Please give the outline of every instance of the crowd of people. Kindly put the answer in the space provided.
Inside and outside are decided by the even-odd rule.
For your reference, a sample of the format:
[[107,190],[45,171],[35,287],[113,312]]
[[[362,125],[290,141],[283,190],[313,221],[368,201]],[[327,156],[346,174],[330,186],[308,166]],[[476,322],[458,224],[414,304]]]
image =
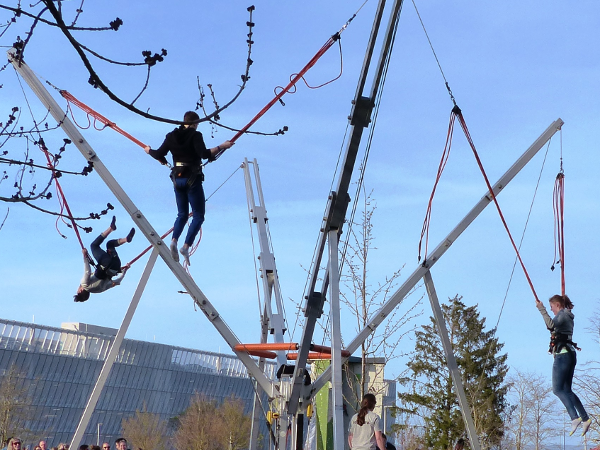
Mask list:
[[[1,450],[25,450],[25,448],[29,448],[29,445],[22,448],[23,444],[21,439],[17,437],[12,437],[5,443],[5,447]],[[69,450],[70,445],[66,443],[59,443],[58,446],[48,447],[46,440],[41,440],[34,448],[33,450]],[[102,446],[96,445],[91,445],[83,444],[79,446],[79,450],[111,450],[111,444],[108,442],[104,442]],[[126,438],[121,437],[116,439],[114,445],[114,450],[128,450],[128,444]]]

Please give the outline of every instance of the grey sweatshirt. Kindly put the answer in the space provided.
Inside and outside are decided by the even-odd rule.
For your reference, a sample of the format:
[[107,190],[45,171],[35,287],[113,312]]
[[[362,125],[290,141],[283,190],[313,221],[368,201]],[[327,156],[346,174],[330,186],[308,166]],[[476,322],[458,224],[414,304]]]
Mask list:
[[99,279],[92,273],[90,265],[87,257],[84,257],[84,274],[82,279],[80,283],[82,287],[86,290],[91,293],[100,293],[105,291],[115,286],[120,284],[125,274],[123,273],[118,274],[114,279],[106,278],[108,279]]

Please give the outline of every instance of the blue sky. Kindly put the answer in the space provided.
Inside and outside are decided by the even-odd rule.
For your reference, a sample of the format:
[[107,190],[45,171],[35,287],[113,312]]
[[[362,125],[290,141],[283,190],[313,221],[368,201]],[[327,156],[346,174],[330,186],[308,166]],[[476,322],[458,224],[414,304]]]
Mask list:
[[[598,201],[594,186],[598,178],[599,107],[598,103],[600,6],[595,2],[452,2],[432,0],[416,2],[444,71],[493,183],[558,116],[565,120],[562,137],[566,183],[566,251],[567,291],[576,305],[576,340],[583,349],[578,361],[599,360],[599,344],[584,330],[597,307]],[[370,0],[342,36],[344,74],[338,81],[315,91],[300,85],[296,94],[285,96],[286,107],[276,104],[252,129],[272,132],[287,124],[290,132],[280,137],[243,136],[219,161],[206,167],[205,191],[210,194],[247,158],[258,160],[284,298],[300,300],[340,149],[376,4]],[[404,265],[404,278],[416,268],[419,233],[445,138],[452,103],[411,2],[405,2],[365,177],[378,206],[374,221],[377,248],[369,264],[374,284]],[[168,49],[167,58],[153,69],[150,88],[135,105],[177,119],[197,101],[196,77],[213,85],[221,104],[235,93],[245,66],[248,2],[86,2],[80,25],[99,25],[119,17],[125,22],[120,32],[78,34],[84,44],[118,60],[138,60],[142,50]],[[0,205],[1,217],[11,208],[1,233],[2,318],[56,326],[71,320],[118,328],[146,261],[136,263],[121,286],[78,305],[71,300],[82,274],[80,247],[74,235],[63,225],[64,240],[54,229],[54,219],[21,205]],[[228,126],[241,127],[272,98],[274,87],[284,85],[363,2],[255,1],[253,66],[246,92],[221,117]],[[258,342],[259,330],[256,283],[243,179],[240,171],[208,202],[202,242],[191,263],[192,276],[242,342]],[[489,207],[431,270],[440,300],[460,294],[467,305],[477,305],[491,327],[496,324],[515,256],[495,211]],[[177,293],[181,286],[159,260],[127,337],[227,353],[225,342],[186,296]],[[146,143],[156,148],[172,127],[132,115],[89,86],[82,65],[57,29],[37,28],[25,58],[37,75],[70,92]],[[158,231],[170,229],[176,213],[167,170],[145,155],[142,150],[111,130],[100,131],[82,131],[109,169]],[[548,336],[522,272],[517,269],[497,331],[514,368],[550,374],[551,359],[546,353]],[[452,153],[435,199],[430,234],[430,248],[434,248],[483,195],[486,187],[457,125]],[[550,271],[554,250],[551,190],[559,167],[560,138],[553,138],[521,255],[543,300],[560,290],[559,273]],[[521,236],[543,159],[540,153],[498,198],[515,237]],[[75,215],[97,211],[117,202],[95,173],[86,178],[65,177],[62,184]],[[117,68],[98,63],[98,71],[108,85],[126,99],[133,99],[144,82],[145,70]],[[339,70],[339,52],[334,46],[306,77],[313,86],[335,77]],[[11,68],[2,73],[1,107],[24,106],[24,96]],[[231,132],[200,126],[208,145],[213,146],[232,136]],[[132,244],[119,249],[125,261],[147,246],[139,234]],[[80,169],[86,161],[71,147],[61,166]],[[1,45],[8,45],[27,29],[19,22],[2,37]],[[119,232],[125,233],[134,222],[117,206]],[[297,317],[292,302],[286,303],[288,327],[293,330]],[[344,314],[344,340],[355,336],[352,320]],[[388,366],[387,377],[398,375],[404,366],[401,358]],[[94,235],[83,236],[88,244],[109,222],[94,222]],[[34,96],[25,90],[35,114],[42,114]],[[410,334],[401,347],[413,348]],[[426,318],[430,313],[427,301],[422,307]],[[0,184],[3,196],[11,185]]]

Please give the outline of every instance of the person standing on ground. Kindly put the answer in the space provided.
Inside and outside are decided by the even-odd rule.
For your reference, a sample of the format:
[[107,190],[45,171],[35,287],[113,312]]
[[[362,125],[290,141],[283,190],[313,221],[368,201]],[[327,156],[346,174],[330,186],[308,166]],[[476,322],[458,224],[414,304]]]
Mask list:
[[586,434],[591,424],[591,421],[580,400],[572,390],[572,383],[577,359],[576,350],[577,344],[572,341],[574,326],[574,316],[571,310],[575,307],[567,295],[554,295],[549,300],[551,310],[555,316],[551,319],[542,302],[536,299],[536,306],[540,312],[547,327],[551,332],[551,339],[550,350],[554,358],[552,373],[552,384],[553,392],[561,401],[565,407],[571,419],[571,425],[570,436],[574,434],[581,423],[582,427],[582,437]]
[[364,396],[361,402],[361,410],[351,418],[349,427],[348,442],[351,450],[385,450],[385,444],[383,439],[383,435],[380,424],[381,421],[379,416],[373,412],[376,405],[376,399],[374,395],[369,393]]
[[179,238],[188,220],[190,204],[192,209],[192,221],[190,225],[183,245],[179,251],[189,266],[189,250],[201,228],[205,215],[205,197],[203,187],[202,159],[214,160],[219,153],[231,147],[234,143],[227,141],[211,149],[207,149],[202,134],[197,130],[199,118],[198,114],[193,111],[189,111],[184,114],[183,122],[187,122],[167,134],[165,140],[159,148],[154,150],[146,145],[145,152],[163,164],[168,164],[165,156],[170,152],[173,159],[173,164],[170,177],[173,182],[178,212],[175,222],[170,247],[171,255],[175,261],[180,261],[177,249]]

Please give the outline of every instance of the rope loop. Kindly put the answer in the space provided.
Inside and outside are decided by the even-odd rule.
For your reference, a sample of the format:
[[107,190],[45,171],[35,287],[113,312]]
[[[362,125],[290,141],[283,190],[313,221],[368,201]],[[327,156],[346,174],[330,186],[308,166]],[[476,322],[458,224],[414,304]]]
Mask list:
[[[478,165],[483,176],[489,193],[490,199],[495,205],[503,225],[506,231],[531,290],[536,300],[539,301],[535,288],[523,261],[518,248],[512,236],[494,192],[472,139],[469,132],[466,122],[459,107],[455,104],[451,112],[445,148],[442,155],[433,189],[429,201],[426,214],[421,233],[421,239],[419,243],[419,262],[421,259],[421,253],[422,241],[425,240],[425,258],[423,262],[423,266],[427,267],[426,264],[429,227],[431,216],[432,204],[436,189],[449,157],[453,134],[454,122],[457,117],[464,134],[471,148]],[[560,221],[557,227],[562,231],[562,215],[560,215]],[[564,242],[564,237],[561,235],[558,239],[561,246]],[[559,196],[560,211],[562,211],[562,196]],[[564,176],[559,173],[557,180],[563,180]],[[561,259],[562,257],[561,251],[562,247],[560,247],[558,252]],[[563,290],[564,288],[564,278],[563,280]]]

